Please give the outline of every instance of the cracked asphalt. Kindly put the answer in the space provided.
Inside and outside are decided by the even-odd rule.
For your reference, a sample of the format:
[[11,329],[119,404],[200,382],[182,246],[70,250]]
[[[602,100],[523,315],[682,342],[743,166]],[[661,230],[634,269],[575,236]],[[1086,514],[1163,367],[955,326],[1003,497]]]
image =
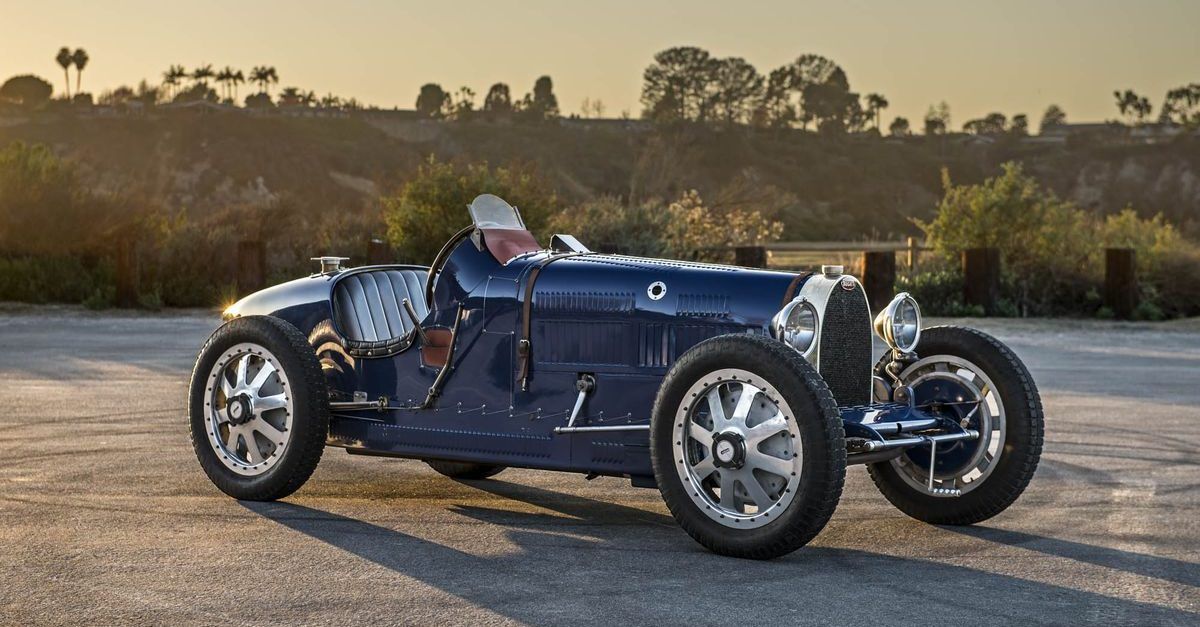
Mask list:
[[772,562],[741,561],[709,554],[678,529],[654,490],[631,488],[625,480],[509,469],[491,481],[457,482],[437,475],[420,462],[354,457],[330,448],[308,485],[282,503],[241,503],[219,493],[200,472],[187,437],[185,390],[195,352],[218,321],[211,314],[104,316],[71,309],[18,308],[0,317],[0,625],[374,624],[883,624],[948,621],[958,624],[1200,625],[1200,325],[1103,323],[1087,321],[975,321],[1009,343],[1030,367],[1042,392],[1047,416],[1045,451],[1038,473],[1026,494],[1006,513],[973,528],[932,527],[903,516],[879,495],[861,467],[851,467],[840,507],[827,528],[809,547]]

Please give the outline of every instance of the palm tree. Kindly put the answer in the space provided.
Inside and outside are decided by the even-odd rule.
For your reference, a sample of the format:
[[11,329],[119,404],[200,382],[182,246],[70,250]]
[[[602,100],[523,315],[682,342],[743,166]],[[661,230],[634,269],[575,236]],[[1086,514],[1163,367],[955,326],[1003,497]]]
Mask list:
[[175,94],[174,88],[180,85],[181,79],[185,78],[188,74],[182,65],[171,65],[163,74],[163,85],[168,86],[168,98],[172,98]]
[[267,76],[266,75],[267,80],[268,90],[269,92],[269,85],[278,83],[279,79],[278,75],[274,66],[270,66],[266,68]]
[[883,95],[876,93],[871,93],[866,96],[868,110],[874,114],[875,122],[875,128],[881,131],[880,127],[881,121],[881,112],[888,107],[889,103]]
[[80,90],[81,78],[82,72],[88,63],[89,59],[88,53],[83,48],[77,48],[72,55],[72,59],[77,71],[76,94],[81,93]]
[[236,103],[237,97],[237,86],[240,84],[245,82],[245,75],[241,70],[237,70],[231,77],[231,82],[233,89],[233,98]]
[[225,98],[232,99],[232,92],[230,88],[230,84],[233,80],[234,72],[231,67],[227,66],[226,67],[217,72],[215,79],[222,87],[222,93]]
[[214,72],[211,64],[206,64],[196,68],[191,75],[192,79],[198,84],[205,83],[207,79],[214,77]]
[[69,80],[69,69],[74,62],[73,56],[69,48],[65,47],[61,47],[56,57],[57,63],[63,68],[65,80],[66,94],[66,98],[70,99]]
[[321,97],[320,102],[321,106],[325,108],[336,108],[341,106],[341,99],[331,93]]
[[257,84],[260,88],[260,92],[266,92],[266,87],[265,86],[269,79],[268,68],[264,66],[254,66],[250,72],[249,78],[250,82]]

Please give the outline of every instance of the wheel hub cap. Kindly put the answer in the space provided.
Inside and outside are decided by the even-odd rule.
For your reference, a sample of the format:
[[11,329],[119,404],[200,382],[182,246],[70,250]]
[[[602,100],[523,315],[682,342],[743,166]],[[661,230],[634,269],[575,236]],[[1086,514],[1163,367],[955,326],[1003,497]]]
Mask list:
[[714,465],[719,468],[739,469],[744,465],[746,453],[744,437],[736,433],[722,433],[714,438],[713,449]]
[[230,423],[234,425],[241,425],[250,421],[253,417],[253,406],[252,402],[247,395],[243,394],[235,397],[229,400],[226,412]]

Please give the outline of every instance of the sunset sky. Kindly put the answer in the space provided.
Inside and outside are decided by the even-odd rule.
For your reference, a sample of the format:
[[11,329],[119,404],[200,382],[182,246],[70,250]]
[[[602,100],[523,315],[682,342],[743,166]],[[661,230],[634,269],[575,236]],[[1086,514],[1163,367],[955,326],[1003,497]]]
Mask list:
[[529,91],[537,75],[551,74],[564,113],[576,112],[584,98],[600,98],[611,116],[640,113],[641,73],[656,51],[675,45],[698,45],[718,56],[744,56],[764,74],[806,52],[826,55],[844,67],[856,92],[883,92],[892,105],[883,115],[920,120],[929,104],[945,99],[951,106],[954,127],[992,111],[1029,114],[1034,124],[1049,103],[1060,104],[1073,122],[1117,118],[1111,91],[1129,88],[1149,97],[1156,108],[1168,88],[1200,80],[1200,0],[1088,1],[808,1],[798,0],[746,1],[697,0],[693,2],[532,0],[511,3],[464,0],[447,3],[289,0],[178,2],[168,0],[111,2],[0,0],[0,80],[19,73],[38,73],[62,90],[63,74],[52,58],[60,46],[86,47],[92,59],[83,76],[84,90],[94,93],[147,78],[157,83],[168,64],[250,67],[261,64],[276,66],[281,84],[348,97],[383,107],[412,108],[421,83],[438,82],[450,92],[465,84],[482,96],[494,81],[508,82],[516,96]]

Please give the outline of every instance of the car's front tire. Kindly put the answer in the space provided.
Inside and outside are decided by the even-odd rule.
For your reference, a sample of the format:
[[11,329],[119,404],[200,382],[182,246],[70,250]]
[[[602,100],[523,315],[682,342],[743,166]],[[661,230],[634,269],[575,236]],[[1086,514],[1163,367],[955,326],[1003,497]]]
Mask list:
[[827,523],[840,498],[845,475],[846,455],[843,426],[833,398],[821,375],[792,348],[764,337],[739,334],[720,336],[698,344],[681,357],[666,376],[653,408],[650,442],[655,478],[668,508],[684,530],[703,546],[721,555],[768,560],[791,552],[813,539]]
[[250,316],[235,319],[219,327],[210,337],[197,357],[190,388],[189,405],[192,444],[201,466],[213,484],[228,495],[241,500],[269,501],[285,497],[301,487],[315,470],[324,448],[329,423],[327,387],[316,355],[305,337],[292,324],[270,316]]
[[[990,518],[1010,507],[1029,484],[1038,464],[1043,443],[1044,419],[1040,397],[1030,373],[1009,347],[981,331],[952,325],[923,329],[918,349],[919,359],[901,370],[901,382],[914,387],[917,402],[924,403],[923,394],[936,394],[939,386],[975,396],[964,400],[980,402],[974,412],[964,412],[964,427],[980,430],[980,440],[941,445],[932,477],[937,488],[960,491],[960,495],[929,494],[928,447],[919,447],[893,460],[868,465],[869,474],[884,497],[908,516],[933,524],[970,525]],[[933,399],[951,406],[962,400],[955,398]],[[879,363],[880,374],[888,356]],[[965,463],[955,463],[956,455]]]

